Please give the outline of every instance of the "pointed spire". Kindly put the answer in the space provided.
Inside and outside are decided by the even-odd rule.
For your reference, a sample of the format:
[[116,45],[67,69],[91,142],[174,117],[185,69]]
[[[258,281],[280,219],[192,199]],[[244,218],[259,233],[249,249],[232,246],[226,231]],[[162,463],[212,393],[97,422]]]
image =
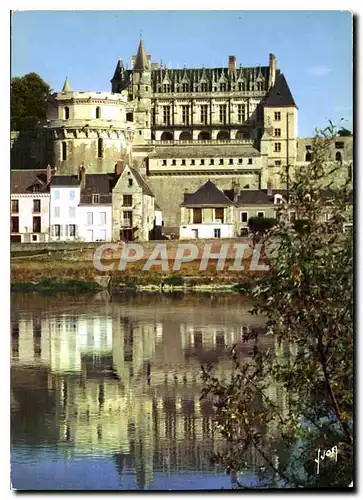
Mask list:
[[68,77],[66,77],[62,90],[62,92],[70,92],[71,90],[69,82]]
[[148,57],[147,57],[143,42],[144,41],[140,40],[138,48],[138,50],[134,65],[134,70],[144,70],[149,68]]
[[117,65],[114,74],[113,79],[110,81],[114,80],[118,80],[122,75],[124,71],[124,65],[122,59],[120,58],[117,63]]

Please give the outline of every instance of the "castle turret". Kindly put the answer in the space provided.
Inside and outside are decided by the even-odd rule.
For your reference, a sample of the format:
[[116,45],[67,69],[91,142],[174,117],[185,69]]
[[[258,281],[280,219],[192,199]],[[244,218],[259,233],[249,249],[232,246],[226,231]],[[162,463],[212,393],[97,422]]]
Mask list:
[[150,58],[146,53],[142,39],[140,41],[136,57],[133,60],[133,71],[132,90],[134,105],[134,121],[136,129],[135,144],[144,144],[146,141],[151,139],[151,104],[152,88],[151,75]]

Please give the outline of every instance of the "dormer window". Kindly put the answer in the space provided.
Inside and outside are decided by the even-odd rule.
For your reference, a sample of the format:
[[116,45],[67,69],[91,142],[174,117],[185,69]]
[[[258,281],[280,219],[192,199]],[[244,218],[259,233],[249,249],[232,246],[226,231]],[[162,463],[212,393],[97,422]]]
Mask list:
[[34,193],[38,193],[40,190],[40,186],[39,184],[35,184],[34,186],[33,184],[33,191]]
[[187,83],[183,83],[182,87],[183,91],[184,92],[188,92],[189,90],[189,84]]
[[165,93],[169,93],[170,91],[170,84],[164,84],[163,87],[163,92]]
[[207,92],[208,88],[207,83],[201,83],[201,92]]
[[100,195],[98,194],[93,194],[92,197],[92,203],[95,204],[99,204],[100,202]]
[[221,83],[220,86],[220,90],[221,92],[225,92],[226,90],[226,83]]
[[274,197],[274,204],[282,204],[283,200],[282,201],[282,196],[279,194],[275,194]]

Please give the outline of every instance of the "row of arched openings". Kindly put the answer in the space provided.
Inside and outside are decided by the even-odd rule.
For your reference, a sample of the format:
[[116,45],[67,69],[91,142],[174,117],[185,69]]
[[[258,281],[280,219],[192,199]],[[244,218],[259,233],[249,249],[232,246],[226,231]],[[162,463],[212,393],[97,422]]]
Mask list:
[[[231,140],[230,131],[219,131],[216,137],[216,140]],[[173,132],[166,131],[161,134],[160,141],[173,141],[174,139]],[[192,141],[193,137],[192,132],[185,131],[180,134],[179,139],[181,141]],[[197,140],[211,140],[211,132],[207,131],[201,131],[198,135]],[[236,134],[236,139],[242,139],[246,138],[245,131],[239,130]]]

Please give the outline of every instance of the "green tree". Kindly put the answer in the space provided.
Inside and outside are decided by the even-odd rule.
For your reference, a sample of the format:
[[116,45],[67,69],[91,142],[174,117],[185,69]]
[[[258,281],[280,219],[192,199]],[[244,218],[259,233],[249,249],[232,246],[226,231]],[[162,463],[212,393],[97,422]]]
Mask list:
[[352,136],[352,132],[349,130],[343,127],[340,130],[339,128],[338,134],[339,136],[344,137],[348,136]]
[[[289,200],[280,206],[276,224],[267,234],[263,242],[268,256],[265,261],[269,267],[269,273],[249,286],[241,286],[240,290],[257,301],[251,313],[260,315],[267,321],[264,335],[250,335],[248,342],[253,343],[253,352],[249,358],[241,358],[238,344],[232,348],[233,372],[230,380],[220,380],[214,376],[212,366],[202,367],[204,386],[201,398],[208,398],[214,403],[216,427],[226,440],[226,449],[214,457],[215,461],[229,470],[242,472],[252,466],[248,453],[254,449],[256,466],[261,467],[260,477],[268,486],[291,487],[347,487],[353,479],[353,283],[353,233],[342,231],[343,223],[351,218],[351,185],[345,184],[333,191],[328,189],[341,166],[338,162],[327,172],[325,160],[332,140],[337,136],[333,125],[317,133],[313,145],[313,161],[297,171],[290,185]],[[335,446],[338,451],[337,459],[319,459],[320,470],[317,474],[317,455]],[[294,211],[299,219],[304,221],[304,231],[289,221],[289,210]],[[262,348],[269,336],[273,339],[274,349]]]
[[18,131],[32,131],[36,129],[38,122],[44,120],[46,117],[47,97],[51,91],[50,87],[37,73],[30,73],[22,77],[13,77],[11,80],[11,130]]
[[252,233],[257,233],[261,235],[266,233],[269,230],[275,225],[276,221],[274,218],[256,217],[251,217],[248,221],[248,225]]

